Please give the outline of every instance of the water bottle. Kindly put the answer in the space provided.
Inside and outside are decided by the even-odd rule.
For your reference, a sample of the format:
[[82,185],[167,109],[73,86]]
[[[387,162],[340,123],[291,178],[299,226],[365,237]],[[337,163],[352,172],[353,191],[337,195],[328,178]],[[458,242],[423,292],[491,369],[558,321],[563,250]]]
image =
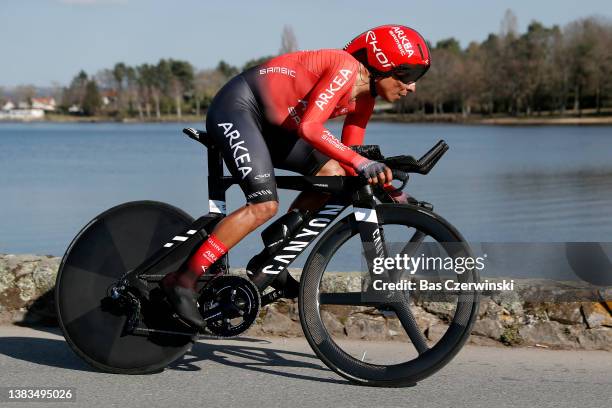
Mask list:
[[273,254],[285,244],[288,240],[301,226],[307,217],[307,213],[297,209],[293,209],[276,220],[260,233],[265,247],[263,250],[252,258],[247,265],[246,270],[252,274],[256,273],[261,265],[269,256]]

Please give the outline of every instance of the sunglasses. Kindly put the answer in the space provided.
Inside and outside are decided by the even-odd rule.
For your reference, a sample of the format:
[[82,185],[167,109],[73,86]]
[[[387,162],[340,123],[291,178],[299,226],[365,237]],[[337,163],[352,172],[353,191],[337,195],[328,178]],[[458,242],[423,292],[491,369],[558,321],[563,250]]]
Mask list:
[[428,70],[430,66],[428,65],[414,65],[402,64],[393,71],[391,75],[393,78],[398,80],[406,84],[414,83],[424,75]]

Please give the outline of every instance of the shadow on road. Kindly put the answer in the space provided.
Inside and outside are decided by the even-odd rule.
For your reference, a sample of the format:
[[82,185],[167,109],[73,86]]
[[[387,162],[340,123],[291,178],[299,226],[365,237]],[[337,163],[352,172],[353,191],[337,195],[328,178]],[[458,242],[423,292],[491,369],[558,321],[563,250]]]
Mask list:
[[[261,339],[245,337],[231,340],[245,345],[230,345],[219,343],[196,343],[190,352],[170,365],[167,369],[179,371],[196,371],[201,370],[201,364],[195,363],[210,361],[224,365],[267,374],[310,381],[330,383],[346,384],[349,382],[342,380],[291,372],[292,369],[307,369],[316,370],[326,376],[331,373],[314,355],[300,352],[274,349],[272,341]],[[29,337],[0,337],[0,353],[9,357],[32,363],[71,370],[97,372],[75,354],[64,340]],[[58,328],[41,327],[29,327],[37,330],[62,335]]]
[[337,379],[324,378],[316,376],[287,372],[287,369],[311,369],[320,371],[326,374],[331,373],[314,355],[300,352],[245,346],[196,343],[191,350],[181,359],[171,364],[168,368],[183,371],[196,371],[202,369],[194,363],[207,360],[228,366],[289,378],[328,383],[348,384],[348,381]]
[[64,340],[60,340],[28,337],[0,337],[0,353],[13,358],[37,364],[80,371],[95,371],[88,365],[74,354]]

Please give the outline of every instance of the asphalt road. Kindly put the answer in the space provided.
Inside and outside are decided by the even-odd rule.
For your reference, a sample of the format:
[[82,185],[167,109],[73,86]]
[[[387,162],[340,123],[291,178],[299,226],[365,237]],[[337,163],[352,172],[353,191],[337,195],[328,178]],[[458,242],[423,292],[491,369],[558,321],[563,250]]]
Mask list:
[[[52,403],[0,402],[0,406],[139,407],[300,407],[488,407],[607,407],[612,399],[612,352],[575,352],[538,349],[514,349],[468,346],[443,370],[411,388],[389,389],[353,386],[327,369],[313,354],[304,339],[252,338],[230,341],[200,341],[186,357],[159,374],[144,376],[125,376],[100,373],[92,370],[71,351],[58,331],[43,331],[12,326],[0,326],[0,387],[73,387],[76,391],[76,402],[60,404]],[[392,353],[400,345],[393,343],[380,343],[380,349]]]

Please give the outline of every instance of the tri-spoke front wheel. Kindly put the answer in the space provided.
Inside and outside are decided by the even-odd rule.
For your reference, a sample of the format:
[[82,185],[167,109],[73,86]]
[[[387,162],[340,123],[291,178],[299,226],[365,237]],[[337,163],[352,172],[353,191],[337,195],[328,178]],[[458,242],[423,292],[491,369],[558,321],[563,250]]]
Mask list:
[[[355,219],[350,216],[334,225],[320,240],[313,250],[304,267],[300,283],[299,310],[305,336],[318,357],[332,370],[355,383],[376,386],[404,386],[411,385],[435,373],[451,360],[467,340],[478,311],[479,300],[477,291],[466,291],[451,295],[440,293],[436,296],[425,296],[423,291],[394,291],[382,296],[368,297],[366,287],[371,289],[372,279],[368,273],[351,272],[341,269],[352,259],[356,259],[362,247]],[[455,228],[436,214],[415,206],[392,204],[384,204],[377,207],[377,216],[387,243],[388,256],[402,255],[419,256],[434,246],[445,259],[457,259],[472,256],[469,247]],[[477,282],[479,278],[476,270],[472,269],[453,276],[437,277],[438,282],[450,279],[460,283]],[[419,280],[418,272],[412,279]]]

